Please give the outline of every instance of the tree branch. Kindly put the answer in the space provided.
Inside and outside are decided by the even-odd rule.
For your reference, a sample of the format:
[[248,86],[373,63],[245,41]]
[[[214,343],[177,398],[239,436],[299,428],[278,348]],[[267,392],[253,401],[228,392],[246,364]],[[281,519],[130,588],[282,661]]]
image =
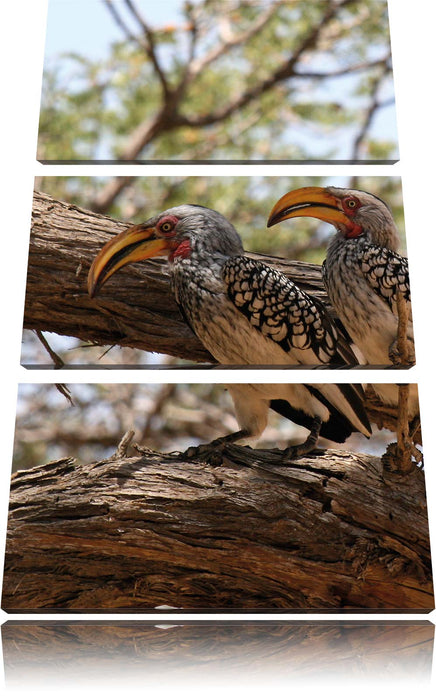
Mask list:
[[252,24],[248,29],[237,34],[230,36],[222,43],[212,49],[202,57],[195,60],[190,64],[187,65],[187,78],[183,81],[186,84],[203,71],[207,67],[232,49],[248,41],[267,25],[270,20],[275,15],[278,8],[285,3],[285,0],[274,0],[266,9]]
[[362,72],[381,66],[386,66],[388,61],[390,61],[390,52],[386,57],[372,61],[364,62],[343,68],[327,72],[320,72],[308,71],[300,72],[297,70],[294,71],[293,76],[294,78],[313,79],[326,79],[347,76],[347,75]]
[[151,62],[155,71],[156,76],[161,84],[164,96],[168,95],[169,91],[167,80],[164,72],[161,67],[157,57],[153,32],[140,16],[137,10],[129,0],[124,0],[126,5],[140,25],[144,38],[133,34],[125,22],[112,0],[104,0],[104,3],[115,22],[123,32],[128,40],[137,45],[140,49],[144,51]]
[[130,10],[131,14],[137,22],[143,32],[145,39],[144,47],[147,55],[153,66],[156,74],[161,84],[165,98],[169,95],[170,91],[167,79],[158,59],[157,54],[154,32],[144,19],[140,14],[137,8],[131,0],[124,0],[126,7]]
[[367,108],[364,112],[364,118],[359,132],[356,136],[353,145],[351,159],[357,161],[361,155],[361,146],[370,129],[376,114],[381,105],[378,97],[378,93],[380,86],[390,69],[386,62],[384,69],[374,81],[370,96],[370,102]]
[[313,28],[309,32],[289,58],[282,62],[269,77],[256,83],[222,108],[210,113],[193,117],[188,117],[180,113],[175,116],[174,122],[175,126],[204,127],[223,121],[228,118],[235,112],[243,108],[276,85],[294,76],[295,67],[305,53],[314,47],[326,25],[330,23],[344,7],[356,1],[354,0],[342,0],[342,2],[334,3],[329,3],[320,22]]
[[222,467],[184,462],[178,457],[149,452],[139,457],[116,459],[78,466],[69,458],[17,473],[12,479],[4,575],[2,607],[9,613],[38,612],[156,611],[157,606],[172,606],[185,612],[200,609],[329,612],[338,608],[349,611],[428,612],[434,607],[424,478],[422,473],[401,477],[384,473],[379,458],[330,450],[296,460],[295,466],[282,467],[269,463],[275,453],[233,446],[226,449]]
[[104,214],[110,207],[120,193],[134,180],[134,176],[118,176],[112,178],[99,192],[94,198],[92,202],[92,209],[97,213]]
[[40,330],[36,330],[36,336],[47,352],[52,360],[55,368],[58,369],[62,368],[65,364],[61,357],[52,349],[42,332]]
[[140,37],[136,36],[132,33],[119,12],[117,7],[112,0],[103,0],[104,3],[116,25],[121,29],[127,39],[133,43],[136,43],[141,49],[145,49],[145,46]]

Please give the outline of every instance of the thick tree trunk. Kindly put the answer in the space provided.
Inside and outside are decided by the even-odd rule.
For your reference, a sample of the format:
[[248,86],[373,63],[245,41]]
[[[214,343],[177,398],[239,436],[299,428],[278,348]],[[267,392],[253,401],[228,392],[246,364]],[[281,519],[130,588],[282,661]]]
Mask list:
[[78,466],[69,458],[17,473],[12,479],[2,605],[7,612],[55,611],[169,611],[167,606],[185,611],[345,611],[428,612],[434,607],[424,476],[421,471],[405,476],[384,473],[378,458],[331,450],[300,459],[287,468],[277,463],[277,453],[232,446],[226,448],[222,467],[182,461],[180,457],[154,453]]
[[[86,282],[88,271],[92,261],[105,242],[129,225],[56,200],[45,194],[35,193],[29,256],[24,322],[24,328],[52,332],[79,338],[100,345],[122,345],[196,361],[214,361],[183,320],[175,301],[164,261],[145,261],[138,265],[130,265],[107,283],[95,299],[88,297]],[[319,266],[252,255],[273,264],[304,288],[326,301]]]

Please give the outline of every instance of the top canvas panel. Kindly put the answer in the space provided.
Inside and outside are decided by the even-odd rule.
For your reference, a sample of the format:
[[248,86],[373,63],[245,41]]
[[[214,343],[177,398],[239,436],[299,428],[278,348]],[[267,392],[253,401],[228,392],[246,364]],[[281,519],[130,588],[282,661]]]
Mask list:
[[277,162],[394,163],[398,158],[398,151],[387,4],[386,0],[227,0],[167,0],[158,3],[144,0],[50,0],[49,5],[37,158],[44,163],[98,162],[102,163]]

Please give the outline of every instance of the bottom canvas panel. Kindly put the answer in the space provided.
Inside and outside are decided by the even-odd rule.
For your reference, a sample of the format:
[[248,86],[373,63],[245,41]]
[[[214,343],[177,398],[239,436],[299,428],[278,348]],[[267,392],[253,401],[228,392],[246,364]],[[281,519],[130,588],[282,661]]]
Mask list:
[[[416,386],[327,384],[233,384],[226,386],[201,384],[21,385],[19,392],[14,469],[12,475],[2,605],[8,613],[51,612],[318,612],[429,612],[434,605],[425,483]],[[396,408],[380,401],[395,391],[400,406],[410,408],[404,425]],[[253,441],[259,437],[256,447],[239,444]]]

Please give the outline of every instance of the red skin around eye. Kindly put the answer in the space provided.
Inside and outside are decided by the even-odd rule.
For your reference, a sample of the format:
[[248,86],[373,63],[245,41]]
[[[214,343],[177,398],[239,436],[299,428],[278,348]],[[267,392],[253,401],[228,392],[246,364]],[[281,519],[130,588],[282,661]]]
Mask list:
[[[360,201],[356,198],[345,198],[342,203],[344,212],[349,218],[349,226],[347,231],[344,236],[349,239],[353,238],[357,238],[363,232],[362,226],[353,222],[352,219],[360,207],[361,205]],[[355,206],[350,208],[348,202],[355,202]]]
[[[177,217],[169,215],[163,218],[158,222],[157,227],[158,231],[165,237],[171,237],[175,235],[175,228],[179,220]],[[162,230],[162,226],[167,223],[169,223],[172,225],[172,229],[168,231]]]
[[[361,205],[360,201],[356,198],[345,198],[343,201],[343,206],[344,212],[348,215],[352,217],[357,211],[360,207]],[[350,207],[349,204],[351,202],[355,202],[354,206]]]

